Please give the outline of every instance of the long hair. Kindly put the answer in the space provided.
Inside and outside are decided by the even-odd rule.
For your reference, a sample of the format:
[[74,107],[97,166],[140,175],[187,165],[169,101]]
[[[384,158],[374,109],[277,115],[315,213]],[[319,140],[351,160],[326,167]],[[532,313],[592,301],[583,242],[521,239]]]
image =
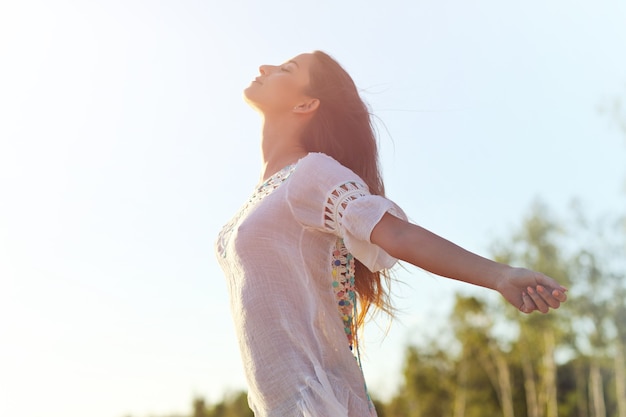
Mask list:
[[[324,52],[316,51],[312,53],[315,59],[310,69],[310,84],[307,93],[320,101],[319,107],[311,120],[304,130],[301,139],[303,145],[307,151],[325,153],[360,176],[369,188],[371,194],[384,196],[385,192],[379,164],[377,139],[368,107],[360,96],[353,80],[337,61]],[[393,312],[388,293],[383,285],[383,278],[388,285],[390,280],[388,271],[372,272],[357,260],[355,267],[355,288],[361,308],[356,321],[357,328],[362,326],[370,307],[374,306],[391,315]]]

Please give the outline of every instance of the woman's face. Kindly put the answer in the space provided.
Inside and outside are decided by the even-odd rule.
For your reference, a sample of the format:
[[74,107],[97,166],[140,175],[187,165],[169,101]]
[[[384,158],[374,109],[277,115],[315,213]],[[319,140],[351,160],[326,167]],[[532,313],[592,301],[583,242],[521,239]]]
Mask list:
[[249,104],[265,114],[290,112],[309,97],[305,93],[309,85],[309,71],[314,59],[314,54],[301,54],[278,66],[270,65],[262,65],[259,69],[260,74],[244,91],[244,96]]

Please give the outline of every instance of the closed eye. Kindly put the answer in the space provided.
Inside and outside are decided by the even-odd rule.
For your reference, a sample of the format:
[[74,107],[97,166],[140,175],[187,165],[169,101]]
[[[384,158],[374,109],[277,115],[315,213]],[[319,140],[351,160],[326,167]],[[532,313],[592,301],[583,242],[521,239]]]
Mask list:
[[280,66],[281,71],[287,72],[291,72],[293,71],[293,67],[294,65],[297,69],[299,66],[297,62],[293,60],[290,60],[280,65],[282,66]]

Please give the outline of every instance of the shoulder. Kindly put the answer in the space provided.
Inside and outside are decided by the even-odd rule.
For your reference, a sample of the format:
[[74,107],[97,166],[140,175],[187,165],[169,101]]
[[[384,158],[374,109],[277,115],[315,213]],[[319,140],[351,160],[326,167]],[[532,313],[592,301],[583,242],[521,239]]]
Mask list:
[[318,183],[321,187],[336,186],[349,182],[357,182],[365,186],[365,182],[354,172],[340,163],[329,155],[322,153],[310,153],[299,161],[293,174],[295,178]]
[[340,163],[330,156],[326,154],[318,152],[310,152],[300,160],[297,165],[298,169],[302,168],[306,168],[311,169],[317,167],[323,167],[336,169],[340,169],[345,168]]
[[341,164],[333,158],[323,153],[310,153],[298,161],[285,185],[285,195],[287,203],[290,207],[294,216],[301,224],[327,232],[334,232],[335,230],[329,223],[329,217],[333,212],[332,207],[340,197],[352,195],[356,191],[364,195],[369,193],[366,185],[355,173]]

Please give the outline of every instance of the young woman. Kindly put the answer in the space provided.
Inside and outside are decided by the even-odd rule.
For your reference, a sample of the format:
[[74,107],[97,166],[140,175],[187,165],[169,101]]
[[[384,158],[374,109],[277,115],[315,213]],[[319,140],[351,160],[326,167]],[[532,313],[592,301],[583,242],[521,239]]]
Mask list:
[[351,78],[339,64],[324,52],[301,54],[279,66],[262,65],[259,76],[243,91],[247,102],[261,114],[263,120],[262,137],[263,172],[261,181],[241,210],[221,231],[216,246],[218,257],[227,277],[232,311],[249,388],[249,405],[258,417],[359,417],[376,415],[367,394],[358,356],[357,330],[370,306],[392,311],[381,280],[398,259],[405,261],[436,274],[498,291],[516,308],[525,314],[537,310],[544,313],[566,301],[565,289],[554,280],[540,273],[497,263],[471,253],[407,220],[402,210],[384,196],[384,188],[378,165],[377,146],[368,111]]

